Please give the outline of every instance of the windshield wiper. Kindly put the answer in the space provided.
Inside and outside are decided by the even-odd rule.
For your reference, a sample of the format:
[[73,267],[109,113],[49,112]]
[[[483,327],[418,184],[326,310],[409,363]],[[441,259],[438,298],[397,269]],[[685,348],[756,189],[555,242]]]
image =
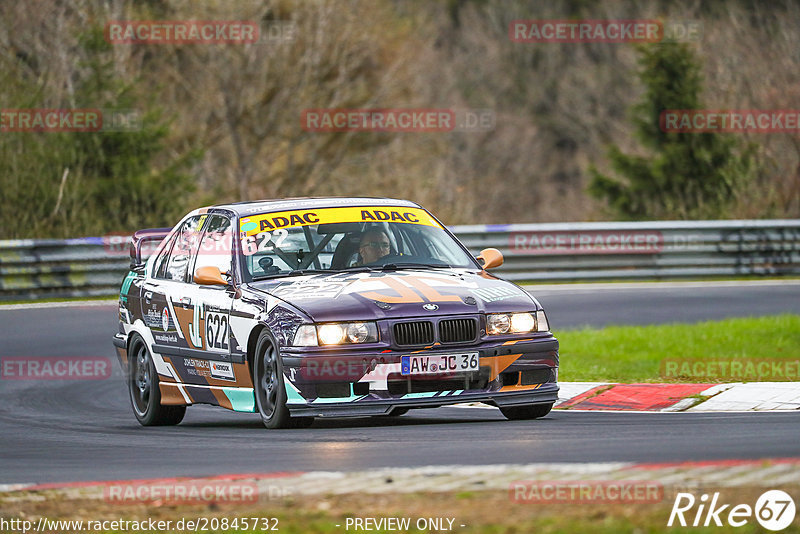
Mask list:
[[344,271],[349,272],[371,272],[379,269],[375,266],[372,267],[368,266],[359,265],[357,266],[345,267],[338,270],[334,270],[334,272]]
[[310,274],[330,274],[338,271],[333,270],[311,269],[295,269],[291,271],[269,274],[257,275],[252,277],[252,281],[256,281],[266,279],[279,278],[291,276],[296,276]]
[[440,269],[450,269],[453,267],[448,264],[434,264],[407,262],[393,262],[382,265],[363,265],[347,267],[340,269],[341,271],[354,272],[394,271],[398,270],[413,269],[435,268]]
[[382,266],[381,270],[386,271],[407,269],[430,268],[448,269],[452,267],[447,264],[435,264],[419,263],[404,262],[400,263],[388,263]]
[[293,275],[316,274],[324,273],[325,274],[335,272],[328,269],[295,269],[286,274],[290,276]]

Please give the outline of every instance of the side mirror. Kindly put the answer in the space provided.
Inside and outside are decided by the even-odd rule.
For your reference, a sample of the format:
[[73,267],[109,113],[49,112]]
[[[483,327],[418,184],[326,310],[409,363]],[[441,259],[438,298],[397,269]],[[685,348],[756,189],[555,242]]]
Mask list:
[[504,260],[501,252],[494,248],[487,248],[482,250],[477,258],[482,263],[483,269],[487,270],[493,268],[501,266]]
[[220,269],[214,266],[205,266],[197,269],[194,276],[194,283],[201,285],[218,285],[227,286],[228,282],[223,277]]

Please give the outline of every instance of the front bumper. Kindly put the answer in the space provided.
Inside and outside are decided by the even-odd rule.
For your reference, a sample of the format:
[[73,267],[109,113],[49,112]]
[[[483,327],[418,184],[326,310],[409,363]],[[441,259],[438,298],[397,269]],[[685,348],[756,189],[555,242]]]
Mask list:
[[112,342],[115,348],[116,353],[123,371],[127,373],[128,365],[128,345],[127,347],[128,335],[121,333],[115,333],[112,339]]
[[559,388],[555,383],[541,385],[539,389],[532,391],[500,391],[492,393],[475,393],[463,392],[457,395],[439,396],[424,398],[373,399],[366,401],[343,403],[320,403],[312,402],[305,405],[289,405],[291,416],[338,417],[353,416],[351,417],[385,415],[389,413],[395,408],[432,408],[461,403],[480,402],[499,407],[541,404],[552,404],[557,400]]
[[[481,402],[500,407],[505,406],[554,403],[557,399],[558,341],[550,334],[528,339],[484,342],[472,346],[444,347],[440,345],[418,350],[337,349],[307,351],[286,349],[282,351],[288,406],[293,416],[356,416],[385,414],[396,408],[427,408],[467,402]],[[480,362],[478,371],[445,375],[405,376],[400,373],[401,356],[411,354],[467,353],[478,352]]]

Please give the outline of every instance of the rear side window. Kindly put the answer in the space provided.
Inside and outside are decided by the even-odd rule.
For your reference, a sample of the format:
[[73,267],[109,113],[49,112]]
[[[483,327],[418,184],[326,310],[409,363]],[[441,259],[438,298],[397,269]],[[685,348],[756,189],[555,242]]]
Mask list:
[[153,272],[152,276],[155,278],[159,278],[163,279],[165,275],[169,254],[175,241],[177,234],[173,234],[160,252],[154,263]]
[[156,277],[163,279],[183,282],[187,281],[187,275],[188,267],[193,258],[196,251],[199,238],[199,231],[206,216],[202,215],[189,218],[182,225],[176,234],[169,256],[164,263],[157,271]]

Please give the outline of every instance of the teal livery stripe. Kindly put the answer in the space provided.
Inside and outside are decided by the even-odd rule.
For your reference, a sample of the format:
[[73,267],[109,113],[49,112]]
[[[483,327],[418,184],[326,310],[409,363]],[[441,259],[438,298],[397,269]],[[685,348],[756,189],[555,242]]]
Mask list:
[[255,403],[254,390],[251,388],[235,388],[223,387],[222,391],[230,401],[234,411],[251,413],[255,411]]

